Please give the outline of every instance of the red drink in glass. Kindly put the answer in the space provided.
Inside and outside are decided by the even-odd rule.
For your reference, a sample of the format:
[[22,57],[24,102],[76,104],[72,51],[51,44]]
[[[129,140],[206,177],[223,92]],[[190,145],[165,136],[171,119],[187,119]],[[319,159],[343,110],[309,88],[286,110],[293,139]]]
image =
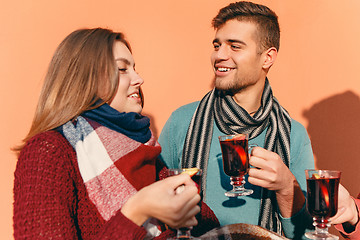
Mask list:
[[326,170],[305,170],[306,177],[307,183],[307,208],[309,212],[312,216],[314,221],[315,231],[311,232],[306,232],[305,235],[307,238],[314,239],[338,239],[338,237],[329,233],[328,229],[331,225],[329,219],[337,213],[338,203],[338,188],[340,180],[341,173],[340,171]]
[[243,138],[244,139],[238,138],[240,139],[233,138],[235,139],[227,139],[220,142],[222,152],[224,172],[229,176],[237,177],[245,175],[248,171],[249,166],[248,147],[248,143],[247,139]]
[[201,182],[202,174],[202,170],[197,168],[182,168],[180,169],[169,169],[167,170],[167,174],[168,176],[172,176],[180,174],[188,174],[195,183],[198,189],[199,194],[201,190]]
[[248,138],[248,134],[238,134],[234,135],[230,135],[220,136],[219,138],[222,154],[223,165],[223,169],[226,175],[230,176],[231,185],[233,186],[233,189],[225,193],[226,196],[231,197],[235,197],[240,196],[249,195],[253,193],[253,189],[245,189],[244,186],[245,183],[244,176],[248,171],[249,167]]
[[318,178],[314,177],[307,179],[307,187],[308,199],[307,203],[308,205],[308,209],[311,215],[315,217],[323,217],[328,218],[332,217],[336,214],[337,210],[338,202],[338,187],[340,178]]
[[198,189],[198,193],[200,193],[201,189],[201,174],[195,174],[191,176],[191,178],[195,183]]

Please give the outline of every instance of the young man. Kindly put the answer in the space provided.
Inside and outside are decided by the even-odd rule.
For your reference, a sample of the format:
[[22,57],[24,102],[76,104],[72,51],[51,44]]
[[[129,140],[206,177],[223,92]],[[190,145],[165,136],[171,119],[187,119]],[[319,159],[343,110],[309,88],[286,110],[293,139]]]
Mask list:
[[[305,169],[314,168],[314,160],[310,141],[304,126],[289,117],[288,113],[273,96],[267,74],[276,59],[279,47],[280,31],[276,14],[267,7],[249,2],[237,2],[223,8],[213,20],[213,26],[216,31],[213,43],[214,49],[211,58],[215,75],[215,88],[211,91],[199,102],[191,103],[180,108],[173,113],[164,127],[159,139],[162,149],[161,157],[169,168],[188,167],[196,166],[203,169],[203,192],[205,202],[213,209],[221,224],[244,223],[259,225],[276,232],[283,233],[290,238],[299,238],[313,222],[306,210],[304,193],[306,189]],[[221,151],[218,136],[237,133],[249,133],[250,143],[260,146],[253,149],[250,160],[252,167],[249,171],[246,187],[255,190],[252,195],[235,198],[227,198],[223,193],[231,188],[229,178],[223,172]]]

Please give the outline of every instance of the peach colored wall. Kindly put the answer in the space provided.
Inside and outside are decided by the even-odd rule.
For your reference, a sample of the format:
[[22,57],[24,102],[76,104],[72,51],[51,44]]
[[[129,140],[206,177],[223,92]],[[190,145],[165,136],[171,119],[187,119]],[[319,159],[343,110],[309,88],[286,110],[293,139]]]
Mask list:
[[[0,239],[12,239],[12,198],[13,174],[17,158],[8,149],[18,142],[27,133],[48,63],[55,48],[65,36],[75,29],[85,27],[107,27],[125,32],[132,45],[138,70],[145,80],[144,89],[146,96],[146,105],[144,111],[152,117],[153,128],[158,135],[166,120],[172,111],[183,104],[200,99],[210,88],[212,73],[209,57],[212,50],[213,31],[209,24],[219,9],[232,1],[226,0],[191,0],[173,1],[165,0],[139,1],[104,0],[52,1],[43,0],[27,1],[4,1],[0,10],[0,79],[1,83],[0,94],[1,113],[0,132],[0,178],[1,196]],[[294,118],[300,121],[308,130],[312,140],[318,167],[338,169],[343,171],[342,183],[348,187],[354,196],[359,192],[359,179],[360,131],[359,121],[360,115],[359,47],[360,39],[360,1],[356,0],[341,1],[335,0],[294,0],[290,1],[278,0],[257,1],[269,6],[278,14],[282,32],[280,52],[276,64],[271,70],[269,76],[275,95]]]

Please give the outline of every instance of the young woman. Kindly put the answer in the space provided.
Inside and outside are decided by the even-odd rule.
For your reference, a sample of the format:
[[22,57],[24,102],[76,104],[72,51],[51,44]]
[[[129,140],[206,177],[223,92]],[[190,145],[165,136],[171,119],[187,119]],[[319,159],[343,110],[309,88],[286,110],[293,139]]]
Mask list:
[[[165,239],[174,234],[173,228],[194,226],[198,223],[195,216],[200,210],[198,204],[200,197],[194,184],[186,174],[159,180],[165,177],[165,168],[158,159],[161,148],[151,133],[149,119],[141,114],[143,102],[140,86],[144,83],[137,73],[129,44],[121,33],[116,33],[105,28],[76,30],[65,38],[57,49],[49,66],[32,125],[23,145],[17,148],[19,157],[15,172],[14,193],[14,239],[143,239],[152,238]],[[198,228],[195,232],[200,234],[218,225],[216,218],[208,207],[202,203]],[[181,185],[185,186],[183,192],[175,195],[175,191]]]

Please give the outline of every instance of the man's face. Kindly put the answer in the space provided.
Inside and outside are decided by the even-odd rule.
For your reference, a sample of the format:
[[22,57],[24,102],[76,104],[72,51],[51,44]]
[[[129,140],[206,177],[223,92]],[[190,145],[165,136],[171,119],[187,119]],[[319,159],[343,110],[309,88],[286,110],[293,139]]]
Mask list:
[[213,42],[214,50],[211,56],[211,60],[215,74],[215,88],[222,90],[230,91],[234,94],[255,84],[261,79],[262,73],[262,55],[258,51],[258,47],[256,39],[256,24],[249,22],[243,22],[234,19],[228,21],[221,27],[217,30]]

